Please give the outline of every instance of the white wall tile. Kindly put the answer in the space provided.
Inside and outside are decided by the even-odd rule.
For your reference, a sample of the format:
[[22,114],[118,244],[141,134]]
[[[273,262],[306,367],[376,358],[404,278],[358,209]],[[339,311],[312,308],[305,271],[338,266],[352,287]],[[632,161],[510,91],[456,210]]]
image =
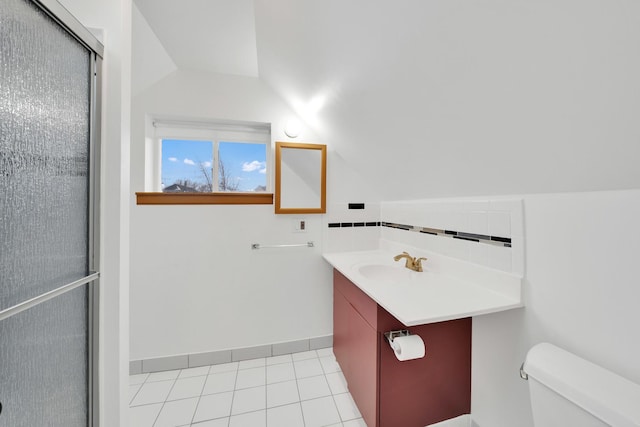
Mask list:
[[485,235],[489,235],[488,218],[488,213],[485,211],[471,211],[469,214],[468,229],[463,231],[467,231],[470,233]]
[[512,248],[503,247],[491,245],[489,247],[489,257],[488,266],[495,269],[507,272],[512,272]]
[[511,212],[502,212],[490,211],[488,214],[488,231],[491,236],[507,237],[511,236]]
[[468,254],[467,261],[483,266],[487,266],[489,261],[489,249],[490,245],[485,244],[469,243],[468,246]]
[[512,273],[520,275],[524,277],[525,273],[525,253],[524,238],[520,236],[512,236]]

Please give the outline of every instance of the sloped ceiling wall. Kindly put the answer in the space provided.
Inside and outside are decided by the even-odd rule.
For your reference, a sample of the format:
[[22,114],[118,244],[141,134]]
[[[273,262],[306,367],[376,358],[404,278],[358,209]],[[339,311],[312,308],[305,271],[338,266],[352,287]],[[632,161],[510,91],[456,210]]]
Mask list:
[[319,134],[387,200],[448,196],[505,194],[640,188],[640,57],[640,1],[560,0],[527,1],[523,0],[395,0],[255,0],[256,32],[259,73]]
[[172,58],[167,53],[143,15],[142,15],[137,7],[134,3],[132,11],[132,90],[133,96],[135,96],[178,69]]
[[134,0],[137,6],[162,43],[167,52],[180,69],[195,71],[203,71],[256,77],[258,72],[253,4],[253,0]]

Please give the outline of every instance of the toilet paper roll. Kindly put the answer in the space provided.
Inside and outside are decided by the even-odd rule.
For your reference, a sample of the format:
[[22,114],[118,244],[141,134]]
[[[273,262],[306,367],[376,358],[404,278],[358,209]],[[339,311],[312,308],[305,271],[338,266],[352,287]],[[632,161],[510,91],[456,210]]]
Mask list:
[[424,357],[425,353],[425,346],[422,338],[418,335],[409,335],[395,338],[390,345],[394,351],[396,358],[400,361],[404,361],[416,359]]

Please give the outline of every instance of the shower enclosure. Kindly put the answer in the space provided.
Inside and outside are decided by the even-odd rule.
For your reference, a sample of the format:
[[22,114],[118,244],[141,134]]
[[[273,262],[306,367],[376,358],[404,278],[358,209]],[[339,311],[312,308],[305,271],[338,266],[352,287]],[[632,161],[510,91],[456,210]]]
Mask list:
[[97,426],[97,354],[98,261],[99,161],[100,75],[103,47],[86,29],[54,0],[1,0],[0,5],[0,427],[43,426],[62,427]]

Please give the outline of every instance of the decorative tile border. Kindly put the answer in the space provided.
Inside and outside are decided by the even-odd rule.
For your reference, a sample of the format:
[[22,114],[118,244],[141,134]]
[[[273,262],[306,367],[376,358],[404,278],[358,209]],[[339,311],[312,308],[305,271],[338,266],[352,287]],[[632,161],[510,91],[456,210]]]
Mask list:
[[446,237],[468,241],[489,244],[504,247],[512,247],[512,243],[511,238],[507,237],[493,236],[456,231],[439,229],[387,222],[333,222],[328,224],[329,228],[373,227],[380,226],[392,228],[406,231],[410,231],[437,236]]
[[333,345],[333,335],[322,336],[294,341],[270,344],[260,346],[191,354],[172,356],[130,361],[130,375],[153,372],[181,369],[239,361],[263,357],[269,357],[330,347]]
[[382,222],[335,222],[333,223],[328,223],[328,227],[331,228],[336,228],[361,227],[371,227],[380,226]]
[[468,241],[483,243],[506,247],[511,247],[511,238],[485,235],[462,232],[458,231],[437,229],[432,228],[385,222],[382,222],[381,225],[386,227],[432,235],[446,237]]

